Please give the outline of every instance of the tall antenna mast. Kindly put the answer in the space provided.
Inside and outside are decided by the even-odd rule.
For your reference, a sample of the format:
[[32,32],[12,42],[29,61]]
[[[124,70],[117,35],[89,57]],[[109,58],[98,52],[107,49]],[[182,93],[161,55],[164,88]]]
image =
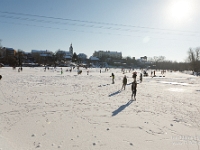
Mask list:
[[2,41],[0,38],[0,47],[2,47],[1,43]]

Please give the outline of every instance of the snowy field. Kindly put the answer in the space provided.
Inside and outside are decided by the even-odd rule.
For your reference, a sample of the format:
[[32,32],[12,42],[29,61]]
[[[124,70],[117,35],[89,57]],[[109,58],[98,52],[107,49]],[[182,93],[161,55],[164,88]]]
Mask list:
[[[157,77],[153,78],[149,77],[144,77],[142,83],[138,84],[136,101],[131,100],[131,92],[132,72],[124,73],[128,78],[128,83],[126,89],[121,91],[123,74],[120,69],[110,69],[107,73],[103,68],[101,74],[99,69],[94,68],[89,70],[89,76],[84,68],[82,75],[77,75],[76,69],[71,72],[66,72],[66,68],[62,68],[64,72],[61,76],[60,67],[55,71],[51,69],[44,72],[44,68],[23,68],[22,73],[5,66],[5,68],[0,68],[0,74],[4,77],[0,81],[0,150],[32,150],[36,149],[47,150],[53,150],[57,149],[64,150],[200,150],[200,77],[198,77],[178,72],[167,72],[164,77],[159,77],[161,72],[156,72]],[[112,80],[110,76],[112,72],[115,74],[115,84],[111,84]]]

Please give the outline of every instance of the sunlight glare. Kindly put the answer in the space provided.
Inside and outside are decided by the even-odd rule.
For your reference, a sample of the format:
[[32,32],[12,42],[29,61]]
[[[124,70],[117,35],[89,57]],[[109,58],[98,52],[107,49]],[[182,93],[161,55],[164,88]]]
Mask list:
[[170,15],[173,19],[175,21],[183,21],[187,19],[189,19],[189,18],[191,15],[192,10],[192,6],[191,4],[193,3],[189,3],[192,1],[184,0],[180,0],[178,1],[174,1],[174,2],[171,7],[170,10]]

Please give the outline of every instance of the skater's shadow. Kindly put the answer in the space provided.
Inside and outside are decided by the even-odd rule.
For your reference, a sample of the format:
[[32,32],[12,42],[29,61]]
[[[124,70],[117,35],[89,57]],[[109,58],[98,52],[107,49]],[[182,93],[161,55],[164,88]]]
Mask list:
[[111,84],[106,84],[102,85],[97,86],[100,87],[109,85]]
[[109,97],[113,96],[120,93],[122,91],[119,90],[109,95]]
[[121,106],[116,110],[112,112],[112,116],[115,116],[122,111],[127,107],[134,101],[132,100],[131,100],[126,104]]

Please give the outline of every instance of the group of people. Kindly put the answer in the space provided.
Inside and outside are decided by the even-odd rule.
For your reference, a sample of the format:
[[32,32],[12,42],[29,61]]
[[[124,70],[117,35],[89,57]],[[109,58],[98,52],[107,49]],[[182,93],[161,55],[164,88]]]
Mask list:
[[[138,73],[134,72],[132,78],[133,76],[133,81],[131,85],[131,89],[132,93],[131,96],[131,98],[132,100],[134,95],[134,100],[136,100],[137,85],[138,83],[136,81],[137,74]],[[124,91],[127,84],[127,78],[125,74],[124,77],[122,81],[122,89],[120,90],[124,89]],[[140,82],[141,80],[141,74],[140,76]]]
[[[134,72],[132,78],[133,78],[133,82],[132,82],[131,87],[132,95],[131,93],[131,98],[132,100],[134,96],[134,100],[136,100],[137,84],[138,84],[136,80],[137,74],[137,72]],[[125,74],[122,81],[122,86],[121,90],[124,89],[125,90],[127,83],[127,78]],[[110,77],[112,77],[112,84],[114,84],[114,80],[115,76],[113,72]],[[140,73],[140,84],[142,81],[142,73]]]

